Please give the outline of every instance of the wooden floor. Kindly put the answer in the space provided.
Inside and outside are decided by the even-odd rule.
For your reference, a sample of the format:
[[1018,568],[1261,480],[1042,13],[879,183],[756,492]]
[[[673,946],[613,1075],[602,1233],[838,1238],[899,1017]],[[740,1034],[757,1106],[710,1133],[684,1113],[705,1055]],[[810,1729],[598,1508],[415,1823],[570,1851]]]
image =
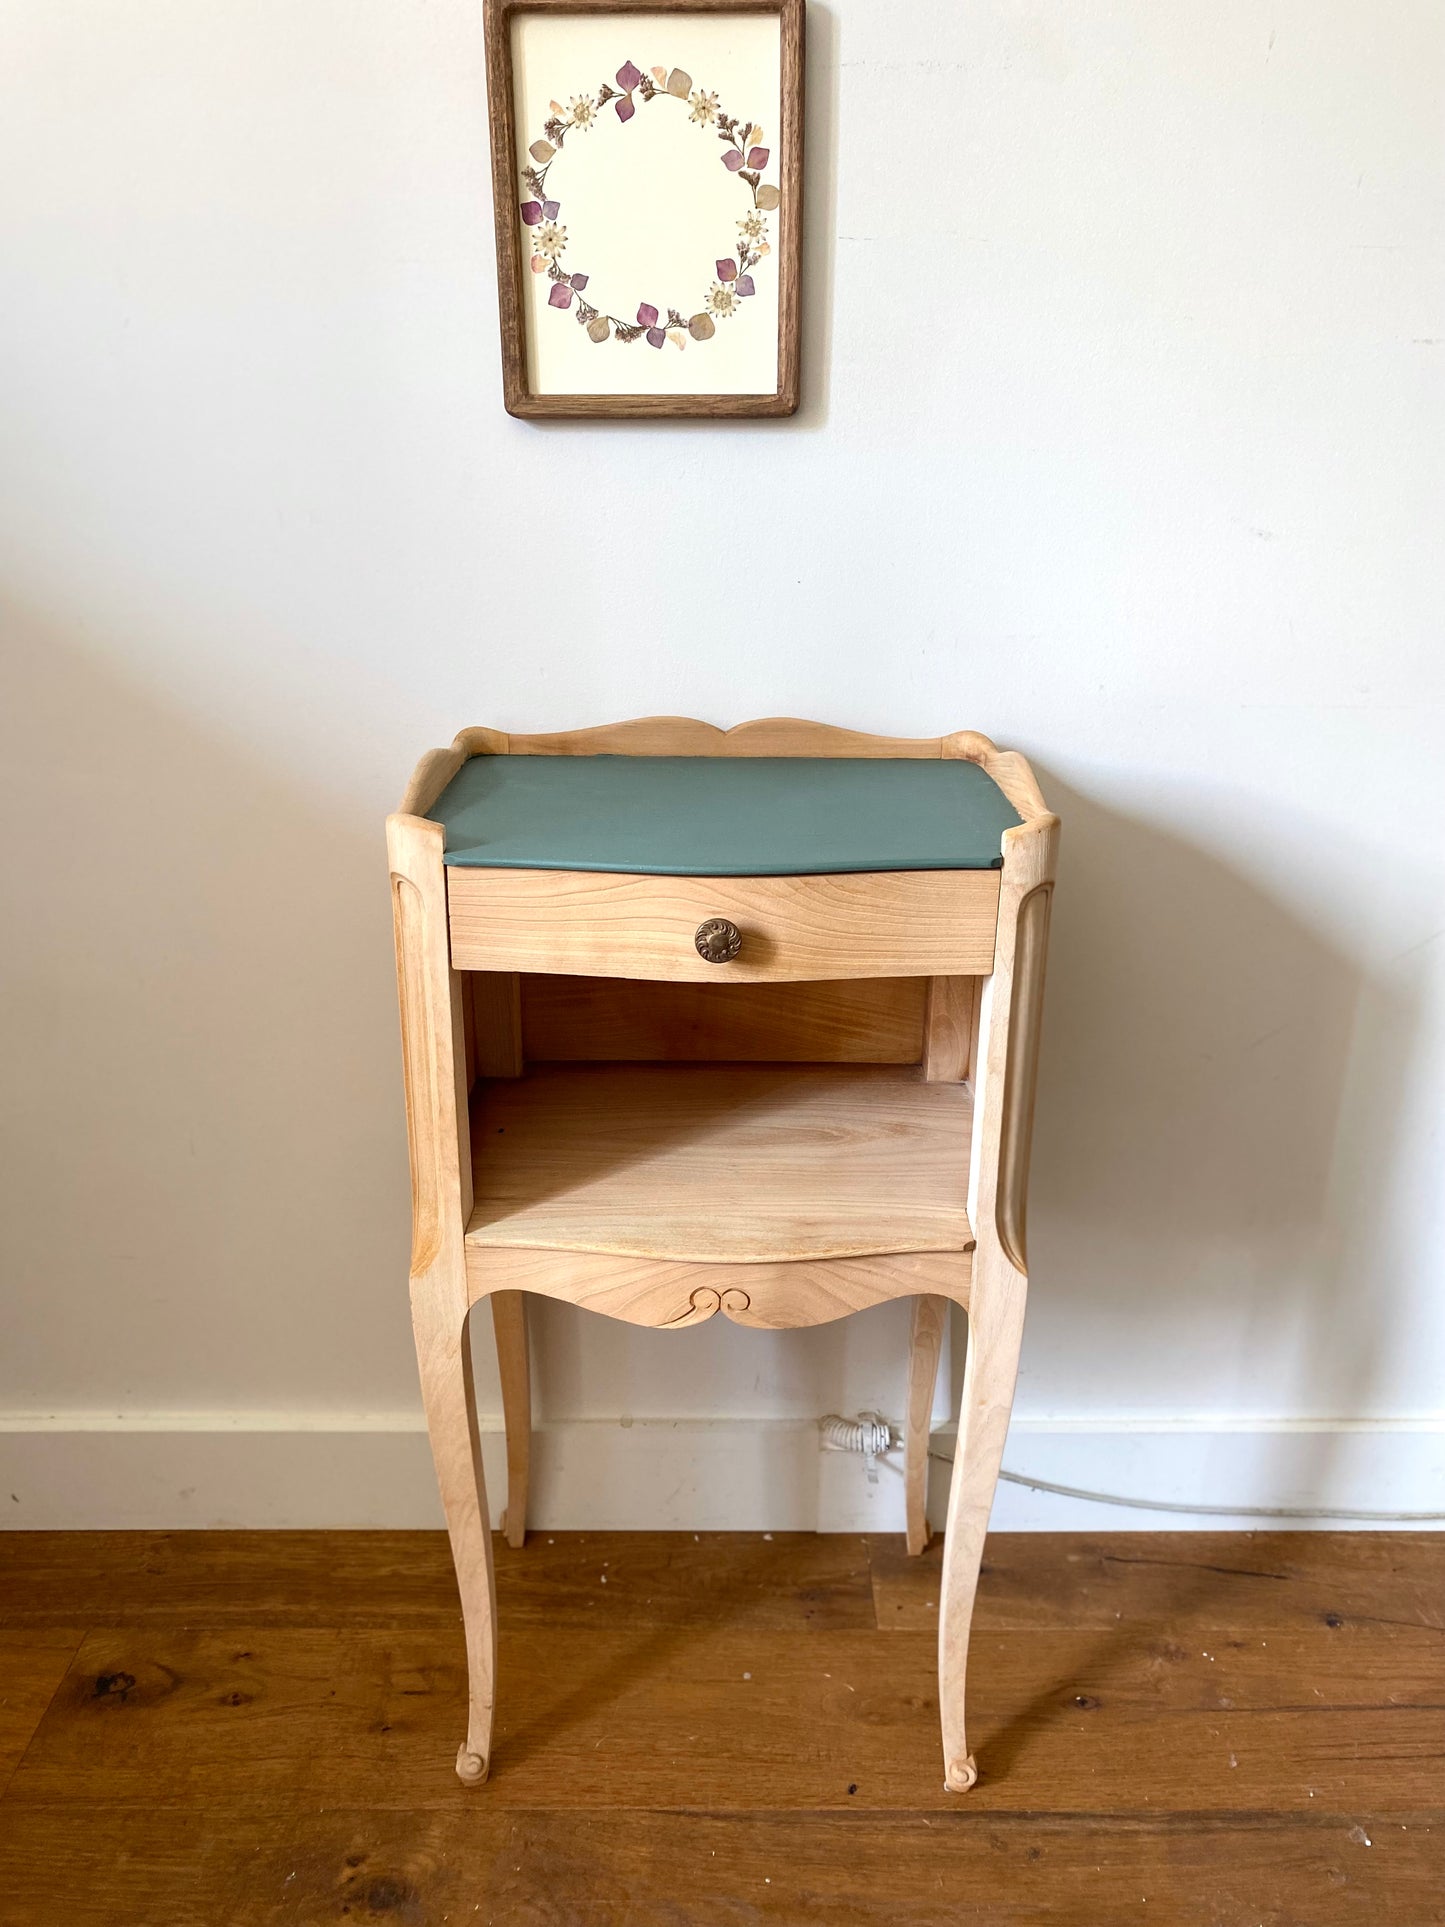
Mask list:
[[463,1649],[454,1585],[440,1534],[57,1534],[0,1535],[0,1923],[12,1927],[278,1927],[280,1923],[496,1923],[496,1927],[942,1927],[942,1923],[1199,1923],[1199,1927],[1416,1927],[1445,1921],[1445,1535],[1205,1534],[992,1536],[970,1669],[979,1788],[961,1799],[943,1792],[933,1677],[938,1551],[909,1562],[898,1540],[800,1535],[533,1535],[520,1553],[497,1541],[501,1634],[499,1733],[492,1781],[469,1792],[452,1773],[464,1721]]

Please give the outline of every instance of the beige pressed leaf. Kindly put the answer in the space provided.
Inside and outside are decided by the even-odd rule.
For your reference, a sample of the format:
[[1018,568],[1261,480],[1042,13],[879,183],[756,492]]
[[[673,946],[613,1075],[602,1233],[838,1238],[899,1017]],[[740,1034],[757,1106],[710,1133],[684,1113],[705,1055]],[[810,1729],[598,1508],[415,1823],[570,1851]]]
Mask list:
[[539,254],[535,254],[531,257],[530,264],[531,271],[535,274],[543,273],[549,264],[547,258]]
[[679,330],[669,330],[667,333],[667,339],[676,347],[681,350],[685,348],[686,342]]
[[765,242],[760,244],[755,251],[758,256],[762,257],[770,255],[771,251],[770,244]]
[[609,338],[610,328],[607,320],[599,316],[588,325],[587,332],[590,339],[595,343],[601,343]]
[[696,341],[703,341],[710,339],[715,334],[715,325],[711,317],[705,313],[697,313],[688,322],[688,331]]
[[781,199],[781,193],[779,187],[769,184],[764,184],[758,188],[756,196],[756,206],[762,211],[772,211],[779,207]]
[[668,94],[684,99],[690,94],[692,87],[692,80],[690,75],[680,68],[674,68],[669,75],[666,85]]
[[554,99],[549,103],[552,113],[560,117],[565,115],[566,111],[562,105]]
[[549,142],[539,139],[531,144],[529,152],[534,160],[541,165],[553,157],[555,150]]
[[667,77],[667,69],[662,66],[653,66],[650,71],[654,79],[661,85],[665,85]]

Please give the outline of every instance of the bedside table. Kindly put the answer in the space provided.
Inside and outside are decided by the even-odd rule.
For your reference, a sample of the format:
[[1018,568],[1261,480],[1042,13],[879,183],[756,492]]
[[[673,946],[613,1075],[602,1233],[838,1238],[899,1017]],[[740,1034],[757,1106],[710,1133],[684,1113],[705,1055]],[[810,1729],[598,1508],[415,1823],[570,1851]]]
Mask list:
[[965,1661],[978,1573],[1014,1392],[1026,1294],[1025,1203],[1048,923],[1059,831],[1023,758],[974,733],[901,741],[784,719],[720,729],[664,717],[555,735],[521,736],[473,728],[423,758],[388,829],[413,1199],[411,1299],[427,1422],[458,1575],[468,1650],[470,1711],[457,1773],[477,1784],[489,1771],[496,1654],[493,1561],[465,1326],[472,1305],[490,1300],[500,1361],[509,1473],[504,1529],[511,1544],[524,1539],[531,1421],[525,1293],[545,1295],[647,1326],[681,1328],[717,1314],[770,1330],[815,1324],[900,1295],[913,1299],[904,1438],[908,1549],[922,1550],[929,1414],[949,1301],[968,1310],[968,1347],[946,1529],[940,1613],[939,1686],[946,1787],[964,1792],[978,1777],[965,1737]]

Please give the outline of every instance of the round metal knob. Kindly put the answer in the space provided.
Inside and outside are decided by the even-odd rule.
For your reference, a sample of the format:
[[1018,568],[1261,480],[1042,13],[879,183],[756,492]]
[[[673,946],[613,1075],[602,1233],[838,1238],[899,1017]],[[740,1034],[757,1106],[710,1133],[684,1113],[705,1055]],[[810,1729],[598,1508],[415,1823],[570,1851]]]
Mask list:
[[742,943],[741,933],[735,924],[724,917],[706,919],[695,932],[695,946],[702,959],[713,964],[725,964],[735,959],[739,954]]

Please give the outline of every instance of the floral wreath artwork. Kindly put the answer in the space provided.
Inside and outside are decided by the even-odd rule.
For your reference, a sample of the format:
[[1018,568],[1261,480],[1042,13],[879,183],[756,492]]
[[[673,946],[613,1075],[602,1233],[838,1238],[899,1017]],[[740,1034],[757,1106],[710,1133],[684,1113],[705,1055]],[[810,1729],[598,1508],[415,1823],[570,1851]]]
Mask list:
[[[654,67],[645,75],[629,59],[615,74],[616,87],[605,83],[596,93],[574,96],[566,108],[554,100],[541,137],[528,148],[534,164],[522,168],[522,181],[530,197],[519,207],[531,248],[530,270],[551,280],[548,306],[573,312],[594,344],[613,339],[628,344],[644,336],[651,347],[661,349],[666,341],[683,350],[688,336],[699,343],[714,337],[717,322],[732,319],[756,290],[751,270],[771,252],[765,215],[781,205],[781,189],[761,179],[771,157],[760,126],[739,122],[721,110],[717,94],[696,88],[684,70]],[[663,310],[649,301],[640,302],[634,322],[601,311],[584,299],[590,275],[566,270],[560,262],[569,242],[559,202],[546,196],[546,177],[568,134],[591,132],[606,104],[613,101],[618,121],[625,125],[636,113],[636,96],[646,103],[659,98],[683,102],[700,132],[713,127],[724,146],[721,163],[750,189],[751,204],[739,220],[735,254],[716,260],[716,276],[698,311],[687,317],[675,306]]]

